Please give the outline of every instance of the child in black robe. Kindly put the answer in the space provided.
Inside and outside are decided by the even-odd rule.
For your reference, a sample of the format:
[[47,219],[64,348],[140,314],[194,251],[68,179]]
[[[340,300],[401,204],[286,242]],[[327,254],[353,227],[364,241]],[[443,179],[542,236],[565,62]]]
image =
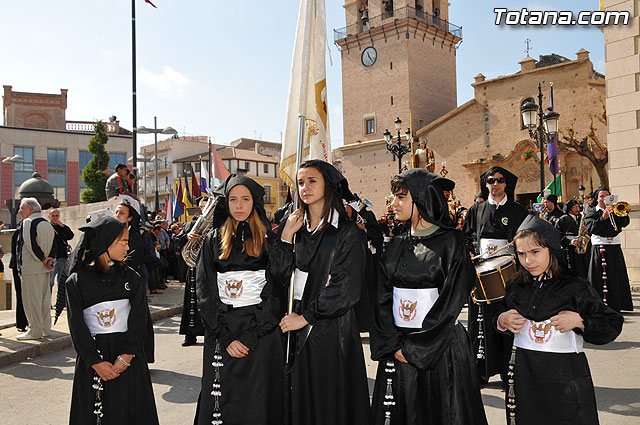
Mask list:
[[215,192],[218,199],[213,215],[213,223],[224,223],[204,240],[196,267],[196,287],[198,307],[205,329],[202,384],[194,424],[255,425],[280,425],[284,423],[284,360],[281,337],[277,327],[282,310],[277,290],[281,285],[275,286],[274,282],[283,279],[276,268],[279,263],[271,260],[275,238],[264,209],[264,189],[249,177],[231,174]]
[[382,258],[371,337],[372,358],[379,361],[372,404],[373,423],[378,425],[487,425],[470,341],[464,326],[457,321],[473,284],[474,270],[466,250],[462,233],[451,220],[444,192],[454,189],[454,182],[422,169],[410,169],[392,179],[393,205],[397,219],[406,222],[407,233],[392,238]]
[[126,255],[128,247],[128,230],[125,224],[112,217],[102,217],[80,228],[83,234],[69,261],[70,275],[66,283],[66,294],[69,328],[77,355],[69,424],[75,425],[99,424],[104,425],[149,425],[158,424],[157,414],[151,381],[143,344],[147,330],[147,306],[144,287],[140,277],[134,270],[122,263]]
[[509,368],[509,387],[506,395],[507,425],[556,425],[572,423],[584,425],[598,425],[597,409],[594,388],[586,356],[583,350],[583,341],[595,344],[605,344],[614,340],[621,332],[623,321],[622,316],[604,304],[589,282],[571,273],[562,261],[561,250],[562,234],[549,223],[535,216],[529,216],[521,225],[514,239],[518,260],[522,266],[515,278],[506,283],[506,311],[496,317],[497,330],[514,334],[514,341]]

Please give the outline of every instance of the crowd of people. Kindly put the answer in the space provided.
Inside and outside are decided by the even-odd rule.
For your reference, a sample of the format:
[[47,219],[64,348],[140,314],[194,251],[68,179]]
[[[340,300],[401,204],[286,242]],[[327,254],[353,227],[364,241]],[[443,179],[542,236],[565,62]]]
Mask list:
[[[55,276],[63,289],[72,339],[78,355],[74,380],[70,423],[158,424],[148,364],[154,361],[153,329],[145,297],[160,293],[170,276],[185,283],[184,306],[179,331],[188,347],[204,336],[202,377],[194,424],[335,425],[487,424],[480,388],[496,375],[502,379],[505,396],[505,420],[508,425],[580,423],[598,424],[596,397],[582,343],[607,344],[621,333],[624,312],[634,309],[619,234],[629,223],[628,216],[613,214],[607,187],[595,189],[590,206],[583,212],[575,199],[561,206],[555,196],[546,196],[544,212],[530,211],[516,200],[517,176],[502,167],[492,167],[481,176],[481,190],[469,208],[450,208],[455,182],[420,168],[407,170],[391,178],[388,210],[377,220],[363,194],[351,193],[347,180],[332,165],[317,159],[302,162],[296,177],[295,202],[286,203],[269,222],[264,207],[264,188],[247,176],[233,174],[209,195],[196,201],[210,225],[169,223],[163,217],[146,213],[132,195],[128,170],[118,167],[106,186],[118,203],[113,216],[88,220],[72,253],[68,244],[74,232],[61,222],[58,210],[49,210],[49,222],[42,217],[36,199],[22,199],[20,210],[23,219],[13,239],[11,266],[24,309],[18,311],[17,326],[26,331],[18,339],[39,339],[50,333],[51,288]],[[514,271],[507,279],[500,268],[491,271],[503,279],[501,293],[490,299],[477,268],[505,256]],[[372,397],[368,388],[361,332],[368,332],[372,359],[379,362]],[[555,409],[538,409],[549,400],[561,401]],[[468,309],[467,328],[458,319],[465,305]],[[197,256],[185,263],[182,252],[194,250]]]

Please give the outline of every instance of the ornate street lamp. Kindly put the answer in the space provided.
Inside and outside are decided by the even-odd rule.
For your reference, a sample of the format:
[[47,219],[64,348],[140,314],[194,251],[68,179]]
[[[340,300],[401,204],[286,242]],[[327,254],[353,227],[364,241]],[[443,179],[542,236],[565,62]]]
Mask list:
[[402,157],[411,151],[411,136],[410,131],[411,130],[407,129],[407,144],[403,144],[402,141],[400,132],[402,124],[402,122],[399,117],[394,121],[394,122],[397,133],[397,139],[395,140],[387,128],[383,134],[386,145],[387,150],[394,155],[394,160],[397,156],[398,160],[398,175],[401,171],[402,165]]
[[540,194],[544,197],[545,182],[544,177],[545,140],[557,133],[558,127],[559,113],[553,111],[551,107],[547,109],[547,113],[543,113],[541,84],[539,82],[538,89],[538,105],[531,99],[527,100],[521,107],[521,112],[524,125],[527,129],[531,138],[538,141],[540,154]]

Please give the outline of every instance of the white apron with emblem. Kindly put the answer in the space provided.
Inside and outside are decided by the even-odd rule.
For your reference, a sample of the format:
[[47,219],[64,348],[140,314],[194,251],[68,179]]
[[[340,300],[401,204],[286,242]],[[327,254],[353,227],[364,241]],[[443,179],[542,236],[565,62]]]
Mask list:
[[573,331],[569,331],[564,333],[559,332],[555,327],[550,324],[550,319],[542,322],[536,322],[527,319],[523,327],[520,332],[514,335],[514,346],[530,350],[554,353],[578,353],[583,352],[583,340],[582,336],[577,334]]
[[424,319],[439,297],[438,288],[403,288],[393,287],[393,315],[395,325],[399,327],[421,329]]
[[128,318],[131,308],[130,299],[121,299],[119,300],[107,301],[93,305],[83,310],[83,315],[84,321],[88,328],[91,334],[101,334],[127,332],[128,328]]
[[619,235],[618,235],[614,237],[605,237],[594,234],[592,235],[591,236],[591,241],[592,245],[620,245],[621,243],[621,239]]
[[258,304],[262,301],[260,295],[266,283],[266,271],[262,269],[255,271],[233,271],[217,274],[218,293],[221,301],[225,304],[230,305],[236,308]]

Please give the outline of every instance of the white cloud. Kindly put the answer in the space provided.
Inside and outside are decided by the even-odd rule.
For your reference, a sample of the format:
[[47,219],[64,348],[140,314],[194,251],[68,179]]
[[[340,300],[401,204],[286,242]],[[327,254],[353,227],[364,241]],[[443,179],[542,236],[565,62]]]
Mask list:
[[163,72],[155,75],[153,72],[141,67],[138,73],[139,81],[152,87],[162,95],[173,94],[182,95],[184,87],[191,83],[190,79],[185,75],[175,70],[169,66],[165,66]]

